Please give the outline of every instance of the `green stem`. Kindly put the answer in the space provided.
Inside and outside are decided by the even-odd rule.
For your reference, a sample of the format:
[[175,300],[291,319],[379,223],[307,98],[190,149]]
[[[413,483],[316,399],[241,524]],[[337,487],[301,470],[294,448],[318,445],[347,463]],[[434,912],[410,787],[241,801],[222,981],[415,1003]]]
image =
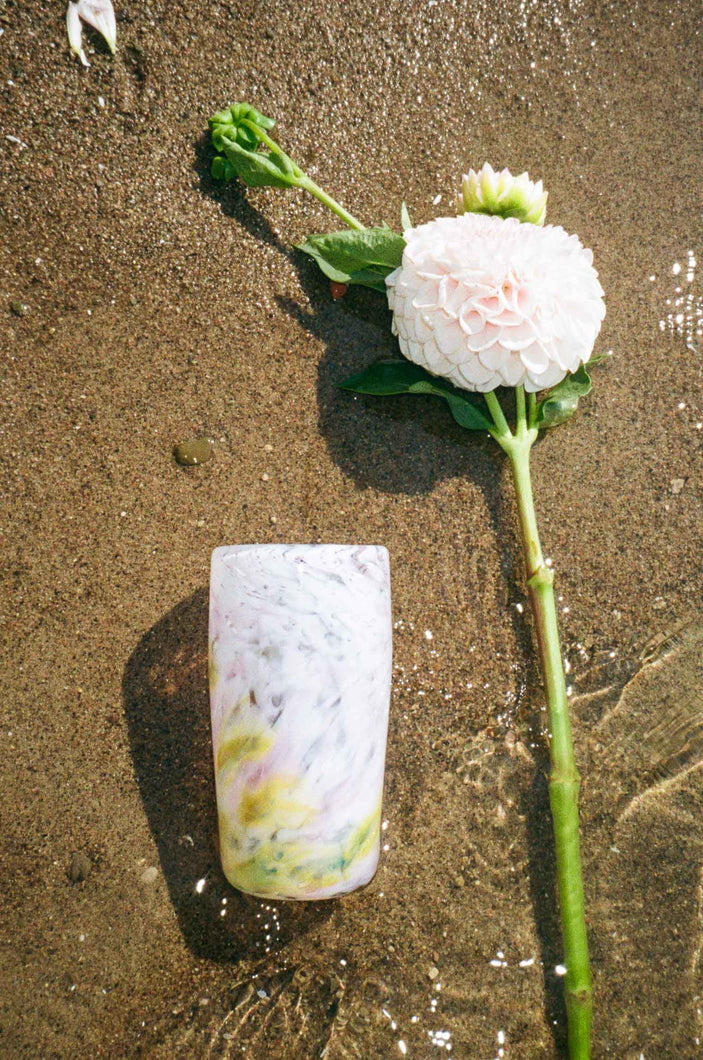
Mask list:
[[498,404],[494,394],[485,396],[496,426],[495,436],[509,458],[515,490],[529,595],[533,613],[549,720],[550,777],[549,788],[554,831],[562,933],[566,971],[565,990],[570,1060],[590,1060],[592,989],[589,964],[579,840],[578,807],[579,776],[575,763],[563,664],[560,647],[552,570],[545,564],[540,543],[533,499],[529,455],[539,430],[534,423],[536,404],[530,395],[528,420],[524,391],[519,387],[516,393],[517,425],[515,434],[504,432],[505,417],[493,411]]
[[489,392],[484,394],[484,398],[487,404],[495,425],[495,430],[490,432],[503,447],[503,440],[507,440],[513,437],[502,409],[494,392]]
[[535,393],[528,393],[528,427],[535,427],[537,424],[537,416],[538,412],[537,397]]
[[[309,192],[339,217],[351,228],[357,230],[363,230],[364,226],[338,202],[327,193],[294,163],[296,171],[300,174],[297,178],[297,186]],[[285,154],[278,144],[259,126],[245,118],[241,123],[251,129],[271,151],[280,155]]]
[[304,173],[298,185],[309,192],[339,217],[351,228],[357,230],[363,230],[364,227],[360,222],[310,178]]

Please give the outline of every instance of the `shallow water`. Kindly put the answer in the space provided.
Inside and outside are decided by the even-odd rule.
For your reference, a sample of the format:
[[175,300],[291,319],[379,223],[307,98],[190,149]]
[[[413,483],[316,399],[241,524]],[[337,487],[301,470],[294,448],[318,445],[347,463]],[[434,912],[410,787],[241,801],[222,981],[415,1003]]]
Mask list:
[[[592,246],[609,308],[597,349],[608,357],[576,419],[541,440],[532,459],[543,543],[555,566],[582,787],[582,831],[596,1002],[594,1058],[687,1060],[701,1054],[703,718],[701,291],[700,11],[695,3],[483,2],[367,5],[120,3],[116,59],[91,38],[89,71],[68,59],[61,13],[46,1],[1,11],[4,212],[0,264],[4,309],[2,513],[4,726],[2,1055],[10,1057],[190,1057],[541,1060],[563,1056],[564,1026],[542,709],[506,468],[489,441],[464,435],[438,402],[412,397],[381,401],[340,394],[336,382],[394,348],[387,312],[374,294],[353,290],[339,303],[292,246],[332,223],[317,204],[298,195],[216,187],[208,176],[207,116],[230,99],[247,98],[278,118],[280,142],[363,221],[396,223],[404,199],[417,223],[451,210],[459,174],[486,161],[545,180],[549,217]],[[236,894],[218,869],[207,697],[206,584],[211,549],[226,542],[379,541],[391,550],[395,629],[395,663],[381,867],[370,887],[336,902],[270,905]],[[213,455],[204,465],[178,467],[173,447],[187,439],[213,439]],[[91,863],[86,879],[69,878],[76,853]]]

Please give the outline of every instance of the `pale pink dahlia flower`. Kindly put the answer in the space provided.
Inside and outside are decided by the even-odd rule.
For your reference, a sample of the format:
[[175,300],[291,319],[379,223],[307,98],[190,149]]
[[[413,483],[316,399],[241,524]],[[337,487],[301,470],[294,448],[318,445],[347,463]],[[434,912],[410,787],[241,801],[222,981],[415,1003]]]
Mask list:
[[406,243],[401,265],[386,278],[389,305],[393,313],[393,328],[405,357],[466,390],[488,392],[499,386],[524,386],[529,393],[551,387],[589,360],[605,311],[602,289],[592,262],[592,252],[584,248],[578,238],[557,226],[540,227],[511,218],[468,213],[455,217],[442,218],[403,232]]

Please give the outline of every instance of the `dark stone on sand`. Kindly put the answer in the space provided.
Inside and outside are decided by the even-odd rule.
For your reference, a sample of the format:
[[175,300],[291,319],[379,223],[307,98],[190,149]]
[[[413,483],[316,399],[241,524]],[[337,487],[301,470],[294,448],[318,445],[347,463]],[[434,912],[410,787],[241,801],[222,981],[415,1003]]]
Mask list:
[[206,462],[211,459],[214,451],[214,447],[212,439],[204,436],[187,440],[179,443],[174,446],[173,453],[175,459],[178,464],[182,466],[196,466]]

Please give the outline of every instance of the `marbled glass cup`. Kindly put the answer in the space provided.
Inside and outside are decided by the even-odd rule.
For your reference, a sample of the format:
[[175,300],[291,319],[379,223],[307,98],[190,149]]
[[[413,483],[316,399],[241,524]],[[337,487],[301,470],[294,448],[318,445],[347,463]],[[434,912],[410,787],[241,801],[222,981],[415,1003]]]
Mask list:
[[346,893],[369,882],[376,870],[380,843],[380,819],[391,678],[392,634],[388,553],[384,547],[340,545],[244,545],[220,547],[213,552],[210,589],[210,695],[221,857],[225,876],[234,887],[251,894],[274,899],[322,899]]

